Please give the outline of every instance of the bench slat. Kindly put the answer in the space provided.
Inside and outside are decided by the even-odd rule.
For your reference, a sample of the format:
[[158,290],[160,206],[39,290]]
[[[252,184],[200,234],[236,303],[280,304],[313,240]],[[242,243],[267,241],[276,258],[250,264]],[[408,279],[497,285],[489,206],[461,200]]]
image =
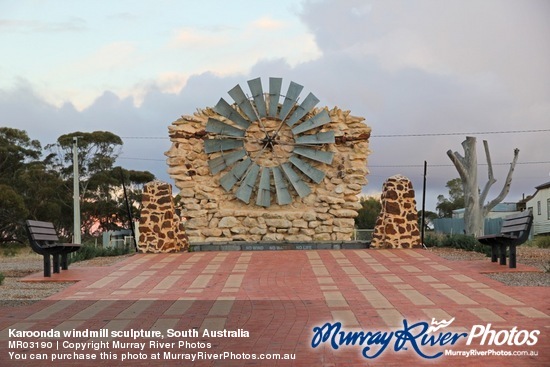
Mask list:
[[28,226],[37,227],[45,227],[54,228],[53,223],[49,222],[33,220],[27,220],[26,222]]
[[523,224],[527,224],[530,222],[530,218],[528,217],[520,217],[522,218],[508,219],[504,221],[503,222],[503,226],[512,225]]
[[58,242],[59,238],[55,235],[47,235],[39,234],[35,234],[31,236],[34,241],[35,241]]
[[501,231],[502,234],[515,233],[517,233],[522,232],[526,230],[528,226],[527,224],[520,224],[522,225],[517,225],[507,226],[502,228]]
[[40,234],[53,235],[57,236],[57,232],[53,229],[46,228],[42,228],[31,227],[30,226],[29,231],[31,234]]
[[505,220],[511,220],[519,218],[527,218],[527,219],[531,217],[531,214],[529,210],[528,210],[514,214],[509,215],[505,217]]

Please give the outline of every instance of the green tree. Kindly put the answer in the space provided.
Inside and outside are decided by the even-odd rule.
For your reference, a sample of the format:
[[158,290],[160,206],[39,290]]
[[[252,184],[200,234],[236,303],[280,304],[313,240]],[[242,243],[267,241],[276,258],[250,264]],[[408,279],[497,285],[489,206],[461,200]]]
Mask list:
[[142,185],[154,179],[154,175],[146,171],[131,171],[113,166],[119,154],[123,143],[120,137],[110,132],[98,131],[92,133],[76,132],[60,136],[55,144],[46,147],[52,152],[47,158],[49,165],[60,172],[68,187],[72,187],[73,173],[73,141],[77,138],[80,192],[81,198],[80,202],[83,233],[87,234],[94,225],[99,224],[99,231],[118,229],[122,226],[129,229],[130,225],[122,190],[122,178],[126,184],[129,200],[132,204],[132,218],[139,218],[139,214],[141,199]]
[[40,158],[41,152],[41,144],[36,140],[31,140],[25,131],[1,126],[0,131],[0,240],[4,242],[17,240],[21,241],[25,236],[24,229],[22,224],[29,216],[34,204],[32,201],[27,201],[28,197],[23,190],[26,170],[31,166]]
[[11,186],[0,184],[0,242],[22,241],[23,235],[23,228],[21,224],[25,219],[28,213],[26,209],[23,197],[16,192]]
[[443,195],[438,195],[438,204],[436,205],[436,209],[438,212],[438,216],[448,218],[452,217],[453,210],[464,208],[464,193],[461,178],[456,178],[447,182],[446,186],[449,190],[449,198],[447,198]]
[[100,187],[107,188],[116,181],[113,177],[109,177],[108,173],[112,168],[119,154],[123,143],[120,137],[110,132],[102,131],[97,131],[90,133],[78,132],[62,135],[58,138],[56,143],[48,145],[45,147],[52,152],[47,158],[47,162],[61,173],[63,178],[68,181],[72,179],[73,175],[73,148],[74,140],[77,139],[78,153],[78,160],[80,184],[80,192],[82,197],[86,197],[88,189],[94,190]]
[[28,164],[18,177],[18,189],[24,199],[25,205],[28,211],[28,218],[38,220],[53,222],[56,227],[64,232],[68,233],[72,227],[72,190],[67,187],[59,174],[55,171],[47,170],[46,166],[41,162],[35,162],[31,164]]
[[360,202],[362,208],[358,210],[358,215],[355,219],[355,226],[359,229],[373,229],[375,225],[377,217],[381,211],[381,204],[379,198],[369,197],[361,197]]
[[0,127],[0,183],[12,186],[16,184],[18,173],[28,162],[38,160],[41,154],[41,144],[36,140],[31,140],[25,131],[6,127]]

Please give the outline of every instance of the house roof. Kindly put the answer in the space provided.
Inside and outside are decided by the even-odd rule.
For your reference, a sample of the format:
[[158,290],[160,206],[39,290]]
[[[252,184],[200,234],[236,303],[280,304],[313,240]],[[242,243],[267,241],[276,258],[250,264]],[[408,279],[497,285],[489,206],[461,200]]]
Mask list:
[[550,188],[550,181],[543,184],[539,185],[535,187],[536,190],[534,194],[529,196],[525,199],[525,203],[529,202],[530,200],[534,199],[538,192],[544,189]]
[[534,187],[538,190],[544,189],[550,187],[550,181],[548,182],[547,182],[538,186]]

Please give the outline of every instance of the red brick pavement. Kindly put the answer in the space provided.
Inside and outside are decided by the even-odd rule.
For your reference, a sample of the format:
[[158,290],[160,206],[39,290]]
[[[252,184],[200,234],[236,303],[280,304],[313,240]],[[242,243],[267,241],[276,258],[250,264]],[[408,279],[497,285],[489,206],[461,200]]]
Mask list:
[[[48,299],[27,307],[3,308],[0,318],[0,366],[147,366],[153,364],[161,366],[400,366],[406,364],[460,366],[550,366],[550,329],[549,290],[544,287],[509,287],[487,277],[484,273],[495,271],[531,271],[535,270],[520,264],[513,270],[489,261],[447,261],[425,250],[371,250],[212,252],[151,255],[136,255],[108,268],[76,268],[54,275],[53,280],[80,280],[73,285]],[[454,319],[453,324],[429,335],[470,333],[475,324],[479,330],[489,324],[499,343],[513,330],[517,340],[529,339],[528,332],[539,329],[536,345],[480,345],[480,336],[467,346],[463,336],[453,345],[422,346],[419,339],[398,342],[397,334],[408,325],[425,322],[431,323],[433,317],[437,321]],[[328,323],[341,322],[343,331],[362,331],[375,334],[368,342],[381,341],[380,335],[393,336],[386,349],[373,359],[364,358],[362,351],[371,356],[381,349],[380,345],[341,345],[336,351],[330,344],[330,339],[313,349],[314,329]],[[64,337],[63,331],[100,330],[158,332],[159,336],[131,338],[124,335]],[[421,358],[418,353],[432,356],[445,351],[469,351],[473,349],[497,355],[463,357],[445,355],[431,359]],[[60,337],[20,337],[8,334],[10,329],[21,331],[59,331]],[[202,335],[205,330],[248,331],[248,337],[218,337]],[[294,360],[274,360],[246,359],[269,353],[296,355]],[[535,356],[501,356],[505,352],[539,353]],[[168,358],[189,357],[202,358],[196,362]],[[423,323],[410,330],[410,334],[419,334]],[[168,330],[181,331],[182,335],[168,335]],[[142,351],[141,346],[116,343],[146,343]],[[78,350],[75,343],[84,343],[86,349]],[[43,280],[38,274],[26,280]],[[121,357],[140,358],[144,358],[121,361]],[[40,361],[30,359],[39,357],[48,358]],[[64,360],[51,362],[54,356]]]

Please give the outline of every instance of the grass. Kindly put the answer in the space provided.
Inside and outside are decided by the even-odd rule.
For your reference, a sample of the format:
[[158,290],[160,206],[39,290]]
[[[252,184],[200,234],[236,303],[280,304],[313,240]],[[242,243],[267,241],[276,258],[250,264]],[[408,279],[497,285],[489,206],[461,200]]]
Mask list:
[[28,245],[16,242],[7,242],[9,243],[4,243],[0,245],[1,250],[0,252],[0,256],[5,257],[14,257],[20,254],[27,253],[30,251],[30,247]]
[[[80,261],[87,260],[97,257],[116,256],[124,255],[134,251],[133,247],[129,246],[122,248],[105,248],[101,246],[97,246],[92,242],[84,243],[82,247],[76,252],[69,254],[69,262],[72,263]],[[34,253],[28,244],[14,243],[6,243],[1,246],[0,256],[5,257],[14,257],[31,253]]]

